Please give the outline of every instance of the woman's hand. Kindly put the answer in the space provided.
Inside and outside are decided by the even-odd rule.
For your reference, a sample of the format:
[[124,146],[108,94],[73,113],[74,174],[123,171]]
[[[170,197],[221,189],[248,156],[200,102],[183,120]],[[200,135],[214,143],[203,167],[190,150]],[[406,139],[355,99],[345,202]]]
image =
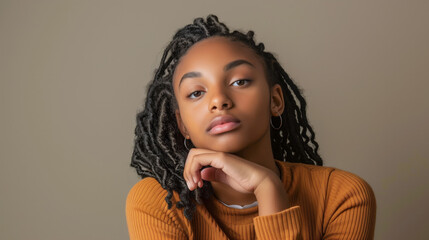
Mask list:
[[[184,177],[188,187],[191,191],[203,186],[203,180],[221,182],[228,185],[235,190],[242,193],[251,193],[255,194],[259,207],[259,215],[261,216],[275,213],[290,207],[289,199],[280,178],[271,170],[258,164],[252,162],[235,155],[223,152],[219,152],[206,149],[196,148],[192,148],[189,153],[185,164],[184,173]],[[202,169],[208,165],[209,167]]]
[[[184,173],[184,177],[190,190],[194,190],[198,187],[202,187],[203,183],[203,180],[221,182],[227,184],[235,190],[242,193],[254,193],[258,186],[266,179],[274,176],[278,178],[273,171],[257,164],[246,160],[236,155],[199,148],[192,148],[189,153],[185,164]],[[204,166],[211,166],[208,167],[201,170]]]

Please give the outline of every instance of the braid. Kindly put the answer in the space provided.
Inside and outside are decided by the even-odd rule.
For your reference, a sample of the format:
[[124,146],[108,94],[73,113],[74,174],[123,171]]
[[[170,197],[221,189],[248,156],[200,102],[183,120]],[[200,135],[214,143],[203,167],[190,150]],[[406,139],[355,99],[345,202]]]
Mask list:
[[141,177],[154,177],[168,193],[165,199],[170,210],[172,206],[173,190],[179,194],[180,200],[175,203],[177,208],[184,208],[184,214],[186,218],[191,219],[195,210],[195,201],[202,204],[202,198],[208,198],[212,193],[211,184],[206,184],[192,192],[188,189],[183,176],[183,171],[188,152],[183,143],[184,139],[179,130],[175,117],[175,111],[178,107],[174,94],[172,80],[174,71],[180,59],[192,45],[204,39],[215,36],[222,36],[243,43],[264,59],[270,86],[280,84],[285,98],[285,110],[282,115],[283,123],[279,132],[271,129],[273,157],[286,161],[320,165],[324,164],[317,152],[318,148],[314,133],[307,120],[306,113],[306,103],[299,90],[272,54],[264,51],[263,43],[256,44],[253,38],[254,32],[250,31],[245,34],[238,31],[230,32],[226,25],[218,21],[217,16],[209,15],[205,21],[201,18],[197,18],[190,24],[177,31],[172,40],[167,46],[162,56],[160,64],[156,70],[154,78],[148,86],[144,109],[138,114],[136,119],[137,125],[135,129],[135,144],[132,156],[131,165]]

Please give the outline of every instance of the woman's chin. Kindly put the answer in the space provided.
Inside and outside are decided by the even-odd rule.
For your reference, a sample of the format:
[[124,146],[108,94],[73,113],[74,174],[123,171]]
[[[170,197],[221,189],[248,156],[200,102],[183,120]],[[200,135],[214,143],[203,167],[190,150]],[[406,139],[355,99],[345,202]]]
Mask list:
[[213,144],[209,146],[202,148],[205,148],[209,150],[220,152],[232,153],[236,153],[241,151],[243,150],[243,146],[240,146],[232,144],[228,143],[230,144]]

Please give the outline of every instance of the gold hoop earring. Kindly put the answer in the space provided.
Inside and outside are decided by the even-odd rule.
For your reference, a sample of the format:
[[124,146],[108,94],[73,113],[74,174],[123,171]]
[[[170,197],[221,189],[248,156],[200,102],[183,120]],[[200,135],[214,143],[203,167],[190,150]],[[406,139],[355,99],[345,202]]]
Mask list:
[[270,118],[270,124],[273,129],[277,130],[281,129],[282,125],[282,117],[280,113],[276,110],[276,113],[277,111],[279,118],[280,116],[280,126],[276,127],[274,126],[272,122],[272,118]]
[[186,143],[186,141],[189,137],[190,136],[186,136],[184,139],[184,144],[185,148],[189,151],[190,149],[188,147]]

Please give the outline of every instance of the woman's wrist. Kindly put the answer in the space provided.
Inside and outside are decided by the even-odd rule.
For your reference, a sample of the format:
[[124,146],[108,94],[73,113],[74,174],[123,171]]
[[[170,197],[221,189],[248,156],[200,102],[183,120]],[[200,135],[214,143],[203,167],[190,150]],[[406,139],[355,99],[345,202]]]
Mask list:
[[273,173],[266,177],[258,186],[255,190],[254,193],[256,197],[258,202],[259,216],[270,215],[284,210],[291,207],[289,199],[282,183],[278,176]]

